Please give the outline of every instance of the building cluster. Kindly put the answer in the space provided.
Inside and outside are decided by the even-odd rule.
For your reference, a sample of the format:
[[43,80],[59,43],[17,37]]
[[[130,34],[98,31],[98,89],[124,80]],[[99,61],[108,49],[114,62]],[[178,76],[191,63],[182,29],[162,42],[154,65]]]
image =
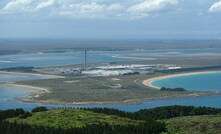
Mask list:
[[84,68],[70,68],[66,69],[58,68],[54,70],[54,73],[65,74],[81,75],[98,76],[104,76],[121,75],[125,75],[140,74],[144,74],[150,72],[152,72],[158,70],[162,70],[177,69],[182,68],[175,65],[163,65],[159,64],[153,65],[135,64],[119,65],[110,65],[112,64],[105,66],[90,67]]

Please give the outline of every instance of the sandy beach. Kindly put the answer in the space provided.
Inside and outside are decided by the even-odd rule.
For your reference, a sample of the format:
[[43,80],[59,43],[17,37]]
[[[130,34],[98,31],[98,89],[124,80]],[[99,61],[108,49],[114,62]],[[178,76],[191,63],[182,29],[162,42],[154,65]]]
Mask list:
[[17,84],[11,83],[2,84],[5,86],[12,86],[24,88],[30,88],[40,90],[42,90],[49,93],[51,92],[48,90],[49,89],[38,87],[26,85]]
[[221,71],[204,71],[202,72],[193,72],[187,73],[175,74],[163,76],[156,77],[145,80],[143,82],[144,85],[157,89],[161,89],[158,87],[154,86],[151,84],[152,82],[157,80],[169,78],[181,76],[194,75],[200,74],[213,73],[221,73]]

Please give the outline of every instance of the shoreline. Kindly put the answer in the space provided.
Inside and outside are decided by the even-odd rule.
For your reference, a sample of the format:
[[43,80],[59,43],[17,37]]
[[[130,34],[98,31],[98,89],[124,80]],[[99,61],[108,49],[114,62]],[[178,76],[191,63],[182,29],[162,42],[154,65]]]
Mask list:
[[49,105],[72,106],[78,106],[95,105],[117,105],[121,106],[125,105],[138,105],[142,103],[143,102],[147,101],[162,100],[172,99],[181,98],[187,98],[200,97],[214,95],[221,95],[221,92],[217,91],[208,92],[210,91],[206,92],[194,92],[186,95],[176,96],[164,96],[153,98],[133,99],[135,100],[126,100],[122,102],[108,101],[110,102],[92,102],[94,101],[88,102],[72,102],[74,103],[66,102],[53,101],[43,100],[33,100],[34,97],[33,97],[29,95],[25,97],[21,98],[15,98],[18,100],[23,102],[38,103],[42,104],[43,105]]
[[11,74],[25,75],[29,75],[40,76],[46,76],[52,78],[66,78],[63,76],[54,75],[46,74],[34,73],[30,73],[16,72],[2,71],[0,71],[0,73]]
[[221,71],[201,71],[199,72],[192,72],[186,73],[174,74],[162,76],[155,77],[148,79],[144,80],[143,83],[144,85],[158,90],[161,88],[153,85],[152,86],[152,82],[163,79],[171,78],[176,77],[182,76],[195,75],[202,74],[217,73],[221,73]]
[[1,85],[6,86],[11,86],[20,88],[31,89],[38,90],[36,91],[29,91],[27,90],[28,95],[25,96],[18,99],[20,100],[24,99],[24,100],[28,99],[29,100],[33,100],[33,98],[36,98],[40,96],[41,94],[50,93],[50,90],[46,88],[32,86],[26,85],[17,84],[13,83],[6,83]]

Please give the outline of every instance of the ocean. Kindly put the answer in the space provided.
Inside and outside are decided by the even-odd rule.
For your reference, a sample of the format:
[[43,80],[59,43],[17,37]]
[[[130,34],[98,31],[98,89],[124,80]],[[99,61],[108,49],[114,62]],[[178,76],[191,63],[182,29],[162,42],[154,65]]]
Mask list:
[[151,83],[154,86],[159,87],[176,88],[183,88],[190,91],[221,91],[221,73],[208,73],[204,74],[198,74],[182,76],[173,77],[159,80],[157,80]]

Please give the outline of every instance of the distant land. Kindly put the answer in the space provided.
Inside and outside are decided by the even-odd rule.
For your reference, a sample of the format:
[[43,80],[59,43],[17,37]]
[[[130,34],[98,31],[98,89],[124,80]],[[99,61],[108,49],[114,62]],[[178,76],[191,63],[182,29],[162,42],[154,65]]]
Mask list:
[[89,50],[97,51],[97,50],[101,51],[105,51],[128,50],[135,50],[133,49],[140,50],[138,49],[143,50],[143,49],[148,50],[152,50],[177,49],[196,49],[217,48],[221,48],[221,40],[202,40],[198,39],[188,40],[174,39],[176,40],[168,39],[132,39],[49,39],[45,38],[41,39],[24,38],[18,39],[20,38],[5,38],[7,39],[1,38],[0,41],[0,55],[14,54],[23,53],[49,52],[57,52],[78,51],[82,51],[86,49]]

